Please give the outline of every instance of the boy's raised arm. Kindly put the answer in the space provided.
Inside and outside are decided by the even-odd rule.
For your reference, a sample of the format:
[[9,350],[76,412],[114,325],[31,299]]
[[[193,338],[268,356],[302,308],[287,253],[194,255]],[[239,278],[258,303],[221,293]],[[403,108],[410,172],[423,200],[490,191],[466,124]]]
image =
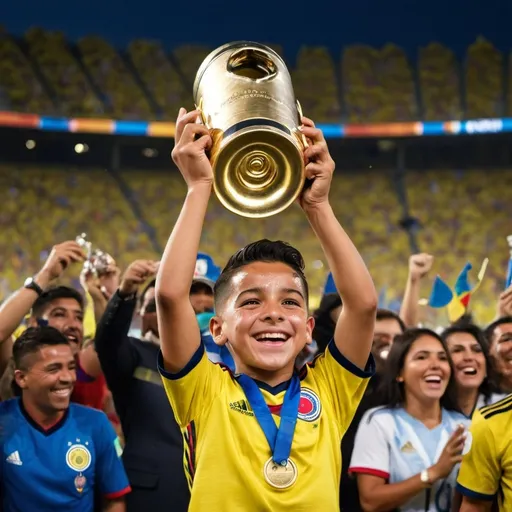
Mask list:
[[183,369],[195,354],[200,344],[200,332],[189,297],[203,224],[212,188],[213,176],[211,165],[205,152],[211,145],[211,139],[208,130],[202,125],[195,122],[200,112],[196,111],[187,112],[182,108],[179,113],[176,126],[175,144],[172,157],[187,183],[188,191],[180,214],[167,243],[158,271],[156,283],[156,299],[161,345],[165,370],[175,373]]
[[378,297],[371,277],[358,251],[336,218],[329,202],[328,196],[335,165],[328,151],[327,145],[321,130],[317,129],[311,120],[303,118],[304,125],[302,131],[312,144],[305,150],[307,179],[313,180],[311,188],[306,188],[300,199],[301,205],[322,246],[338,291],[343,301],[343,308],[337,323],[334,338],[337,347],[344,357],[361,369],[365,368],[372,345]]

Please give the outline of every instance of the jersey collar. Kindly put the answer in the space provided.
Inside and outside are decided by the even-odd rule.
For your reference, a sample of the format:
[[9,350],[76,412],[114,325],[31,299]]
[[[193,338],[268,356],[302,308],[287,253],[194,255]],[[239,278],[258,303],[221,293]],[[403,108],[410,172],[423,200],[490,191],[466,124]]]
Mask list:
[[[290,384],[291,378],[275,386],[271,386],[265,382],[255,379],[253,379],[260,389],[264,390],[273,395],[277,395],[282,392],[287,390]],[[238,378],[239,375],[235,375],[235,378]]]
[[44,428],[33,419],[28,413],[25,408],[23,404],[22,398],[19,398],[18,402],[21,412],[27,421],[32,427],[40,432],[45,436],[49,436],[63,427],[66,422],[69,415],[69,407],[65,410],[63,417],[59,420],[54,425],[47,429]]

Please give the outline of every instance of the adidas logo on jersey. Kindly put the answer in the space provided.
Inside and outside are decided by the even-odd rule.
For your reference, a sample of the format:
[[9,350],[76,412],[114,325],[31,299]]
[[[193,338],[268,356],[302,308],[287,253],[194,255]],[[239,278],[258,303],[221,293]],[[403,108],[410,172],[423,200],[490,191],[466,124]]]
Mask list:
[[417,451],[415,449],[410,441],[407,441],[400,449],[401,452],[404,453],[413,453]]
[[6,458],[6,462],[16,465],[20,466],[23,464],[20,458],[19,453],[20,452],[16,451],[12,453]]
[[250,416],[254,416],[254,413],[245,399],[243,399],[238,401],[232,402],[229,405],[232,410],[237,411],[245,415]]

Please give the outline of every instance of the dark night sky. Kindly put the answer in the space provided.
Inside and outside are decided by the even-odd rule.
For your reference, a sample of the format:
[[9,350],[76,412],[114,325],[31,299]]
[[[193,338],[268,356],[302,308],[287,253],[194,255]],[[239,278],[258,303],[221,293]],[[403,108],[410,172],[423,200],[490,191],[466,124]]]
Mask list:
[[370,0],[309,2],[284,0],[265,1],[229,0],[222,2],[159,0],[87,0],[80,2],[57,0],[24,0],[19,2],[5,1],[0,18],[7,30],[18,35],[31,26],[36,25],[64,31],[72,40],[91,33],[101,35],[117,46],[123,46],[131,39],[139,37],[159,39],[168,47],[182,43],[203,43],[212,46],[233,40],[245,39],[282,44],[287,56],[293,55],[301,44],[319,44],[329,46],[336,57],[342,44],[363,43],[379,45],[392,41],[406,48],[410,56],[414,57],[416,48],[435,39],[451,47],[460,56],[468,45],[480,34],[488,38],[502,51],[509,51],[512,46],[512,0],[431,0],[425,3],[414,0]]

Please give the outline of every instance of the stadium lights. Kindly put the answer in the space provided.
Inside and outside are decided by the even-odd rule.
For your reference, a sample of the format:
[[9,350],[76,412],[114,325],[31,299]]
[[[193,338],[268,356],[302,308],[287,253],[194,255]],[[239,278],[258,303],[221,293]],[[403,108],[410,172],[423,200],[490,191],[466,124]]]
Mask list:
[[31,150],[35,148],[36,146],[36,144],[34,140],[29,139],[29,140],[26,141],[25,145],[28,150]]
[[79,154],[84,153],[86,153],[89,149],[89,148],[87,144],[79,143],[77,144],[76,144],[74,148],[75,152]]
[[144,148],[142,152],[143,156],[147,157],[148,158],[154,158],[158,156],[158,152],[156,149],[152,148]]

